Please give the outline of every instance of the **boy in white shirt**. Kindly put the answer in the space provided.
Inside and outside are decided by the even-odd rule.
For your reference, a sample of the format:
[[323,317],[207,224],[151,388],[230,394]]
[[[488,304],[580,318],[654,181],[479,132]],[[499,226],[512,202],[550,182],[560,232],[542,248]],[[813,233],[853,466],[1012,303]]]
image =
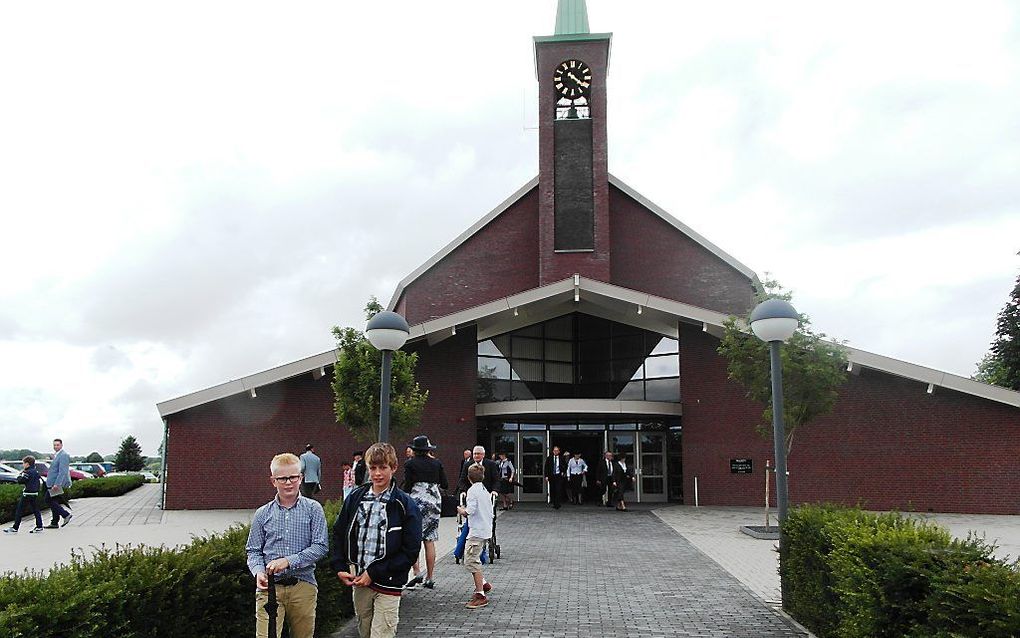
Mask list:
[[471,599],[465,606],[471,610],[488,605],[488,592],[493,588],[483,577],[481,563],[481,552],[492,533],[494,513],[490,494],[482,483],[485,473],[482,465],[474,464],[468,468],[467,475],[471,485],[466,496],[466,507],[457,507],[461,516],[467,516],[469,529],[464,552],[464,565],[473,576],[475,592]]

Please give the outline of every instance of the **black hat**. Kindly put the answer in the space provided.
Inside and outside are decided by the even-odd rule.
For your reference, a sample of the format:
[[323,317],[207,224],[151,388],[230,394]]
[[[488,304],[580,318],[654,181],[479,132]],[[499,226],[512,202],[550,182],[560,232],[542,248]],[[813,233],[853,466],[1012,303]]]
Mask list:
[[431,443],[427,435],[420,435],[415,437],[409,447],[413,450],[418,451],[424,451],[437,449],[437,446],[431,444]]

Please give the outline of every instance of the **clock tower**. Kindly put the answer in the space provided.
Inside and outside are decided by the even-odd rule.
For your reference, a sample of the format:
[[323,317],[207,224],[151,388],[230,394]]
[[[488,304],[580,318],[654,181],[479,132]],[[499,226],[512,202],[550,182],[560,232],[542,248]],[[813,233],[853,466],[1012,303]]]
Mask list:
[[609,202],[606,118],[606,85],[611,39],[611,33],[590,33],[585,0],[559,0],[554,35],[534,37],[537,78],[539,83],[539,278],[542,285],[567,278],[575,273],[606,282],[610,280]]

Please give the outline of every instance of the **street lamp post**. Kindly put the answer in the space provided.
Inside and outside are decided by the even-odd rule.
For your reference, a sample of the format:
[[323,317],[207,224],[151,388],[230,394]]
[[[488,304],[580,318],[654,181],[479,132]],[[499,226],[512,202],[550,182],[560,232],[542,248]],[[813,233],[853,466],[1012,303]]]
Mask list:
[[788,508],[788,495],[786,461],[785,434],[783,415],[782,365],[780,355],[780,346],[792,336],[799,324],[799,315],[790,303],[781,299],[769,299],[756,306],[750,317],[751,328],[756,336],[769,344],[770,351],[773,406],[773,430],[777,495],[777,500],[780,528],[786,520]]
[[407,341],[410,330],[407,322],[400,314],[389,311],[383,311],[378,313],[369,320],[366,329],[366,336],[372,345],[382,352],[382,360],[379,426],[379,442],[388,442],[389,433],[391,372],[393,352],[400,349]]

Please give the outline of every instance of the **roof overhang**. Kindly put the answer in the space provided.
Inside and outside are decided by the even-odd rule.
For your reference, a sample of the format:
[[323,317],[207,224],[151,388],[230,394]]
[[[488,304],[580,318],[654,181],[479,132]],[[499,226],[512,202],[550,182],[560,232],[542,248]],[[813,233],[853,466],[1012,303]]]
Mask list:
[[[474,327],[480,340],[573,312],[581,312],[643,328],[660,334],[677,337],[681,323],[699,326],[705,332],[720,338],[728,315],[595,280],[575,275],[570,278],[411,326],[409,344],[424,341],[432,345],[453,336],[459,328]],[[870,369],[920,382],[928,393],[944,388],[1015,407],[1020,407],[1020,393],[937,370],[854,348],[847,347],[850,372]],[[156,404],[159,414],[164,417],[207,403],[234,395],[249,393],[254,397],[256,388],[309,373],[319,379],[336,361],[336,349]],[[648,402],[637,402],[638,406],[618,405],[602,405],[597,408],[600,413],[649,409]],[[518,409],[521,415],[539,408],[533,400],[518,406],[504,406],[499,410]],[[557,411],[557,404],[542,403],[542,411]],[[489,415],[494,408],[479,408],[478,415]]]

